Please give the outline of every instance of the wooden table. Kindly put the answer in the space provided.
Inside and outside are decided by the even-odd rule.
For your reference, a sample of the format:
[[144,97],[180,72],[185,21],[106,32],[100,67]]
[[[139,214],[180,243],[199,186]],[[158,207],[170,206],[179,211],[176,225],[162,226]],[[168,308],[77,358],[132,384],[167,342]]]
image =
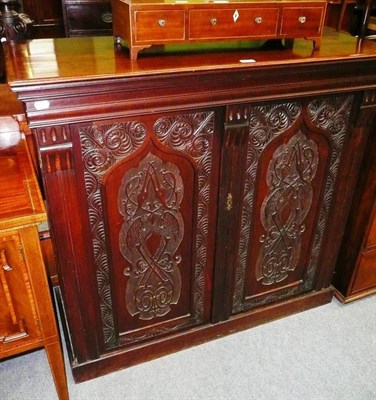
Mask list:
[[269,45],[232,43],[203,49],[188,47],[147,50],[131,61],[125,49],[113,46],[113,38],[78,38],[35,41],[6,47],[9,85],[24,103],[30,127],[35,137],[40,159],[52,233],[57,253],[62,296],[68,327],[73,373],[77,381],[88,379],[236,331],[332,301],[333,290],[330,284],[352,197],[360,174],[359,170],[376,107],[376,43],[329,31],[323,35],[320,50],[316,51],[304,40],[296,40],[292,49],[273,49]]
[[216,41],[250,39],[256,40],[269,39],[284,39],[305,38],[313,40],[313,46],[319,48],[324,25],[327,2],[323,0],[275,0],[271,1],[245,0],[228,0],[224,1],[208,0],[182,0],[172,1],[150,0],[112,0],[113,22],[113,33],[117,41],[124,40],[129,49],[131,59],[136,59],[139,51],[154,45],[164,45]]
[[18,122],[11,117],[0,117],[0,255],[0,301],[1,305],[0,320],[0,359],[38,348],[44,347],[46,351],[59,399],[65,400],[69,398],[68,393],[63,356],[48,284],[38,237],[37,225],[41,222],[47,220],[42,199],[24,137],[20,132]]

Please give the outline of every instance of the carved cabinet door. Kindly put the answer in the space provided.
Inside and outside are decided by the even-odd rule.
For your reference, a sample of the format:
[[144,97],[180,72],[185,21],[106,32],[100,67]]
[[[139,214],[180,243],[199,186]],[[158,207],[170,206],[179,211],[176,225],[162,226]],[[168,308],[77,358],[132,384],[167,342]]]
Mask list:
[[350,127],[353,96],[340,96],[323,98],[254,105],[232,106],[227,109],[223,176],[237,176],[238,188],[230,185],[224,186],[221,195],[221,208],[228,210],[221,224],[232,225],[217,253],[218,265],[224,259],[226,264],[220,267],[230,275],[231,287],[224,290],[224,302],[228,310],[214,312],[214,320],[226,319],[231,314],[242,312],[315,289],[320,268],[325,268],[324,249],[329,246],[327,234],[329,226],[337,223],[332,218],[335,205],[340,203],[337,190],[341,177],[341,165],[350,160],[344,160],[346,144],[351,131]]
[[211,292],[218,181],[219,147],[219,130],[215,111],[206,111],[159,115],[79,124],[71,127],[76,178],[82,198],[82,210],[81,221],[86,237],[85,241],[88,267],[95,276],[95,286],[89,289],[90,301],[95,304],[99,326],[96,334],[99,339],[100,354],[109,350],[141,344],[148,340],[157,339],[209,321],[211,310]]

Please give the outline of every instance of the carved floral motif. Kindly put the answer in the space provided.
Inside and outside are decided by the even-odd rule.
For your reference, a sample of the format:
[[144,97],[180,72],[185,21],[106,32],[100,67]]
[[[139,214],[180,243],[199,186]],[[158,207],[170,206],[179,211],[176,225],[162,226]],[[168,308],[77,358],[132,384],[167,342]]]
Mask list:
[[167,147],[185,154],[192,160],[197,170],[198,197],[197,212],[196,258],[193,287],[193,306],[191,318],[183,322],[174,323],[164,327],[158,327],[142,332],[135,332],[123,335],[117,339],[115,334],[109,278],[109,273],[102,203],[100,192],[101,182],[108,169],[140,147],[146,139],[146,126],[142,123],[136,121],[111,125],[99,125],[80,129],[80,136],[85,169],[84,173],[93,243],[93,248],[97,269],[98,292],[101,300],[100,304],[106,349],[110,349],[119,346],[134,343],[197,324],[202,321],[204,310],[204,289],[207,245],[208,227],[208,215],[210,184],[210,176],[212,161],[211,154],[214,129],[214,112],[198,113],[159,118],[154,125],[155,134],[159,141]]
[[125,173],[118,194],[118,207],[120,212],[124,217],[124,222],[121,228],[119,241],[121,252],[130,265],[124,272],[129,277],[126,290],[126,305],[129,312],[132,316],[139,314],[139,319],[146,320],[166,315],[170,310],[172,304],[177,304],[180,296],[181,284],[181,274],[179,268],[181,256],[176,253],[182,240],[184,231],[184,223],[180,210],[180,206],[183,196],[183,183],[178,169],[174,164],[164,163],[157,157],[149,153],[141,162],[138,167],[131,169]]
[[261,211],[261,221],[267,233],[260,238],[261,246],[256,265],[256,279],[265,285],[269,285],[280,282],[287,278],[289,271],[294,271],[300,258],[301,248],[301,237],[305,230],[304,221],[311,207],[313,194],[312,181],[316,173],[318,160],[317,146],[315,142],[306,138],[300,130],[288,143],[280,146],[274,153],[269,165],[266,178],[269,191],[264,200]]
[[80,136],[82,155],[85,167],[84,177],[88,204],[89,218],[92,236],[93,250],[97,271],[98,292],[101,300],[100,304],[105,344],[107,348],[113,348],[116,344],[109,275],[109,271],[102,201],[100,190],[102,178],[109,168],[141,146],[146,137],[146,126],[139,122],[126,122],[109,125],[97,125],[81,128],[79,132]]
[[146,136],[146,128],[144,124],[139,122],[128,122],[124,123],[119,123],[112,125],[96,125],[85,130],[81,130],[81,142],[86,169],[95,174],[101,176],[112,166],[117,162],[133,151],[140,147]]
[[[349,126],[349,119],[354,97],[353,95],[339,96],[310,101],[307,108],[310,121],[314,125],[330,134],[331,144],[331,152],[329,166],[322,204],[316,226],[309,265],[307,274],[306,287],[310,286],[313,280],[317,267],[322,243],[328,220],[330,210],[334,193],[334,189],[338,173],[344,143]],[[326,114],[328,120],[324,119]]]
[[173,149],[189,155],[196,163],[198,178],[198,192],[197,215],[196,238],[196,259],[193,303],[194,303],[193,317],[198,324],[202,320],[204,311],[204,295],[205,273],[207,253],[209,203],[210,187],[210,179],[212,164],[212,159],[211,154],[214,129],[214,112],[203,112],[194,114],[181,115],[174,117],[164,118],[158,119],[154,125],[154,130],[161,143]]
[[295,123],[301,114],[302,109],[299,103],[295,102],[251,107],[249,114],[249,138],[247,150],[247,160],[243,196],[243,208],[241,218],[241,228],[240,232],[238,256],[239,261],[235,271],[235,288],[233,300],[233,312],[242,311],[245,276],[247,265],[247,255],[248,257],[250,231],[253,209],[256,176],[259,158],[263,150],[273,139],[281,134]]
[[[250,118],[250,135],[248,147],[246,179],[244,189],[244,202],[241,225],[242,229],[239,248],[239,263],[236,270],[235,287],[233,302],[233,312],[238,312],[304,292],[311,289],[314,277],[317,270],[322,243],[328,220],[333,198],[343,146],[346,135],[350,113],[353,101],[353,95],[322,98],[310,101],[306,107],[310,123],[323,130],[328,136],[331,150],[327,178],[325,184],[324,192],[316,228],[313,234],[313,241],[307,270],[303,284],[293,288],[287,288],[277,293],[245,300],[243,299],[245,273],[247,265],[248,245],[252,215],[254,194],[257,168],[259,157],[266,146],[273,138],[292,126],[299,116],[296,112],[291,113],[287,110],[301,110],[301,106],[297,103],[289,104],[285,103],[278,106],[269,106],[251,107]],[[280,107],[279,117],[275,117],[274,107]]]
[[210,186],[210,177],[212,165],[211,153],[213,144],[214,122],[214,112],[203,112],[192,114],[184,114],[168,117],[159,118],[154,124],[154,132],[158,140],[165,146],[188,156],[193,163],[197,172],[198,197],[196,223],[196,245],[193,288],[193,306],[189,318],[177,323],[171,323],[166,326],[158,327],[142,332],[136,332],[120,337],[120,343],[126,345],[151,339],[158,336],[178,331],[202,323],[204,315],[204,304],[205,274],[207,254],[209,200]]

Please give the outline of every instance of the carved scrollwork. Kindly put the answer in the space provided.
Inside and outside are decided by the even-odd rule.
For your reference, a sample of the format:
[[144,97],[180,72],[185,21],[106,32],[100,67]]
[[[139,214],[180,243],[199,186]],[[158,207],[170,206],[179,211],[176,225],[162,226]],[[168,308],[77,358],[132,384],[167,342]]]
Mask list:
[[8,41],[23,40],[27,39],[30,37],[32,29],[32,21],[29,16],[23,13],[18,13],[19,5],[16,0],[2,0],[0,3],[0,37],[4,36]]
[[193,286],[193,308],[189,319],[181,322],[169,324],[164,327],[159,327],[142,332],[133,332],[120,338],[120,344],[127,345],[147,340],[193,326],[202,322],[204,314],[204,301],[205,275],[207,252],[210,181],[210,176],[212,165],[211,153],[213,145],[214,121],[214,112],[201,112],[203,113],[176,115],[178,116],[159,118],[154,125],[154,132],[161,143],[166,146],[189,156],[196,164],[198,179],[198,194],[196,236],[196,259]]
[[[267,117],[271,111],[268,105],[256,111],[259,107],[251,108],[251,120],[260,120],[252,115],[257,114],[265,115],[264,121],[271,121],[266,123],[267,127],[262,130],[261,138],[254,143],[253,129],[251,124],[247,163],[247,175],[244,190],[244,202],[241,225],[242,229],[239,250],[239,262],[236,272],[235,288],[233,300],[233,313],[249,309],[297,294],[310,290],[317,270],[324,234],[327,227],[328,219],[333,200],[334,190],[338,174],[339,165],[348,126],[350,113],[353,102],[353,95],[322,98],[310,101],[307,106],[307,112],[310,123],[325,131],[329,136],[331,150],[328,170],[323,197],[315,230],[313,234],[313,240],[306,273],[303,284],[293,288],[287,288],[278,293],[273,293],[269,295],[243,300],[245,274],[248,251],[247,247],[249,238],[252,213],[257,164],[261,153],[273,137],[269,132],[274,131],[272,119]],[[287,126],[282,130],[276,130],[281,133],[288,128],[288,124],[282,124],[276,126]],[[270,139],[265,141],[264,137]]]
[[194,159],[194,160],[199,162],[211,147],[211,137],[213,130],[213,124],[206,123],[213,117],[213,113],[198,113],[175,117],[158,119],[154,125],[154,130],[159,140],[165,145],[176,150],[184,152]]
[[252,107],[250,117],[250,130],[251,134],[250,139],[254,147],[260,151],[262,151],[271,140],[276,136],[285,131],[294,124],[300,115],[302,110],[301,104],[294,102],[292,103],[286,103],[267,106]]
[[124,217],[124,222],[121,228],[119,240],[121,252],[130,265],[124,272],[129,277],[126,290],[126,305],[129,312],[132,316],[139,314],[140,319],[147,320],[166,315],[170,310],[172,304],[177,304],[180,296],[181,286],[181,274],[179,268],[181,256],[176,253],[182,240],[184,232],[184,223],[180,210],[180,206],[183,196],[183,183],[178,169],[174,164],[162,162],[158,157],[150,153],[141,162],[138,167],[128,170],[124,176],[118,194],[118,207],[120,212]]
[[304,221],[311,207],[313,194],[312,181],[316,173],[318,161],[318,155],[317,146],[315,142],[306,138],[300,130],[288,143],[280,146],[275,152],[269,164],[267,175],[267,183],[269,191],[264,200],[261,211],[261,221],[267,233],[260,238],[261,246],[256,265],[256,279],[265,285],[269,285],[280,282],[287,278],[289,271],[294,271],[300,258],[301,246],[301,237],[305,230]]
[[328,101],[323,102],[322,99],[313,100],[309,103],[307,109],[311,123],[335,136],[346,130],[352,102],[352,96],[344,97],[333,97]]
[[235,271],[235,287],[233,301],[233,312],[241,311],[243,306],[243,296],[245,276],[247,266],[248,246],[252,216],[254,199],[256,175],[259,158],[265,147],[276,137],[288,129],[297,121],[301,114],[302,108],[299,103],[294,102],[292,103],[284,103],[273,105],[251,107],[249,121],[249,138],[247,150],[247,160],[243,195],[244,199],[241,220],[241,228],[239,241],[238,260],[238,264]]
[[81,143],[81,150],[85,168],[84,175],[88,206],[89,218],[92,236],[93,252],[97,270],[98,292],[101,300],[100,305],[105,345],[108,349],[117,346],[116,342],[109,276],[109,271],[102,201],[100,190],[104,174],[117,162],[139,148],[145,139],[147,132],[144,124],[135,121],[108,125],[96,125],[80,128],[79,132]]
[[84,160],[86,168],[97,175],[102,175],[119,160],[134,150],[140,147],[146,136],[146,128],[144,124],[137,122],[129,122],[125,123],[120,123],[112,125],[98,125],[88,128],[86,136],[81,138],[81,144],[84,151]]
[[[311,123],[330,134],[332,144],[331,149],[330,163],[324,191],[324,195],[314,236],[314,239],[307,273],[306,286],[311,285],[317,268],[320,251],[326,227],[334,193],[334,189],[338,173],[344,143],[349,125],[349,118],[354,99],[352,94],[347,96],[339,96],[311,101],[308,105],[307,109]],[[329,121],[325,121],[323,117],[325,114],[330,116]]]
[[200,113],[181,115],[175,117],[163,118],[158,119],[154,125],[154,131],[161,143],[173,149],[189,155],[195,162],[197,166],[198,180],[197,232],[196,235],[196,259],[194,289],[194,308],[192,318],[192,323],[198,323],[202,321],[204,310],[204,293],[205,275],[208,241],[208,226],[210,183],[210,177],[212,165],[212,159],[211,155],[214,129],[214,112],[204,112]]
[[[198,193],[196,255],[193,307],[191,319],[185,321],[171,324],[167,326],[150,329],[145,332],[132,332],[116,338],[114,327],[110,285],[103,212],[100,191],[102,178],[113,165],[140,147],[146,139],[146,129],[144,124],[137,122],[108,125],[102,125],[80,129],[81,149],[85,167],[85,183],[89,209],[89,215],[93,241],[93,248],[97,269],[98,290],[101,301],[101,311],[106,349],[110,349],[118,346],[131,344],[197,324],[202,321],[204,309],[204,290],[206,259],[208,227],[208,216],[212,144],[214,128],[214,112],[205,113],[189,114],[163,118],[158,119],[153,127],[159,141],[168,147],[186,154],[196,163],[198,174]],[[109,141],[107,132],[113,135]]]

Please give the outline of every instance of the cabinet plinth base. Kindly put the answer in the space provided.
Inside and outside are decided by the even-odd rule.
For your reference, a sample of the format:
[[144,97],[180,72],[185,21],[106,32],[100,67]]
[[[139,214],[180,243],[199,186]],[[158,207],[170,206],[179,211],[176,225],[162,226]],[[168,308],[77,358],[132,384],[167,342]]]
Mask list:
[[[76,383],[83,382],[113,372],[136,365],[142,362],[149,361],[165,355],[204,343],[211,340],[244,330],[303,311],[323,305],[331,302],[333,295],[333,288],[330,287],[324,290],[314,292],[281,302],[277,304],[272,304],[250,312],[237,315],[226,321],[212,325],[207,325],[196,328],[186,332],[177,334],[154,342],[149,345],[137,346],[127,350],[106,356],[101,357],[100,359],[80,364],[73,362],[72,367],[73,376]],[[69,354],[71,361],[73,356]]]

